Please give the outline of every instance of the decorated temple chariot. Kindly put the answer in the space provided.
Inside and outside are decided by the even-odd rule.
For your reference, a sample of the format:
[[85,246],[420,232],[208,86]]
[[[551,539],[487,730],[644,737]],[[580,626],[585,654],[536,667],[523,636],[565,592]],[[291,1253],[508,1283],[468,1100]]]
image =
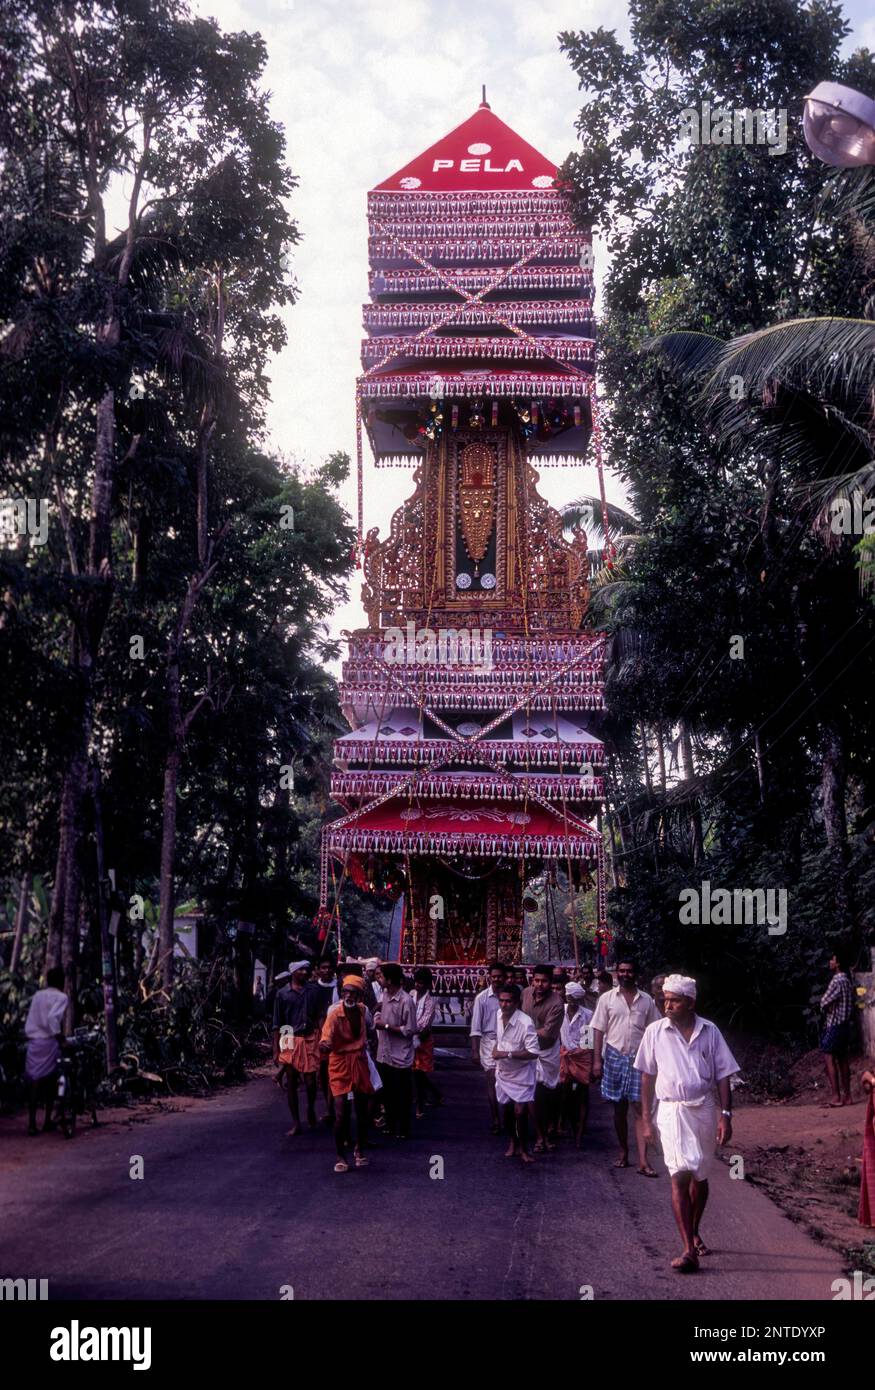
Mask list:
[[[595,371],[591,240],[572,221],[555,167],[492,112],[484,96],[473,116],[368,193],[370,289],[356,398],[359,450],[359,534],[367,627],[350,634],[340,693],[351,731],[335,741],[332,796],[345,812],[323,829],[321,930],[341,935],[339,887],[345,878],[393,907],[393,954],[408,964],[429,964],[445,982],[473,988],[490,958],[521,962],[527,884],[559,871],[570,892],[594,891],[596,925],[604,927],[605,895],[601,810],[604,750],[599,731],[606,639],[587,628],[590,558],[583,529],[565,534],[560,516],[538,493],[539,468],[598,461],[601,481]],[[413,469],[410,494],[396,509],[384,539],[375,528],[362,535],[362,452],[366,438],[377,466]]]

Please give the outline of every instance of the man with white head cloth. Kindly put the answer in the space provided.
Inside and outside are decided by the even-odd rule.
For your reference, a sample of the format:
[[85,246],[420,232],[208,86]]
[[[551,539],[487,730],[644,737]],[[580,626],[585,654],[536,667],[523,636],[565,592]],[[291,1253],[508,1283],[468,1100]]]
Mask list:
[[587,1122],[589,1106],[589,1084],[591,1079],[593,1058],[593,1040],[591,1024],[593,1011],[586,1006],[586,991],[581,983],[570,982],[565,985],[566,1008],[560,1032],[560,1056],[561,1128],[569,1124],[575,1138],[576,1148],[580,1149]]
[[[709,1253],[698,1232],[708,1197],[708,1178],[717,1145],[731,1141],[731,1100],[730,1077],[740,1069],[717,1026],[696,1014],[696,982],[692,978],[670,973],[664,981],[665,1017],[647,1026],[633,1064],[642,1076],[642,1108],[646,1138],[653,1139],[653,1093],[658,1101],[657,1120],[665,1162],[671,1176],[673,1213],[684,1244],[683,1253],[671,1262],[673,1268],[683,1273],[698,1271],[700,1257]],[[713,1094],[719,1093],[719,1116]]]

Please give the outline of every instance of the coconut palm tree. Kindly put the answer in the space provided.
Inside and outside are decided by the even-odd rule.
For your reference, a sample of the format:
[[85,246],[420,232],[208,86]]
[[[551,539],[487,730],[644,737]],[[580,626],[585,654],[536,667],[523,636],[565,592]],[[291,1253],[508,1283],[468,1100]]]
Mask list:
[[[766,481],[784,471],[801,514],[831,547],[838,543],[832,521],[858,492],[865,495],[875,487],[875,295],[868,297],[861,318],[827,317],[796,318],[726,341],[701,332],[676,332],[663,335],[650,343],[650,350],[660,354],[697,384],[692,406],[719,442],[737,447],[751,447],[766,463]],[[875,168],[842,171],[825,186],[823,205],[848,221],[855,254],[875,281]]]

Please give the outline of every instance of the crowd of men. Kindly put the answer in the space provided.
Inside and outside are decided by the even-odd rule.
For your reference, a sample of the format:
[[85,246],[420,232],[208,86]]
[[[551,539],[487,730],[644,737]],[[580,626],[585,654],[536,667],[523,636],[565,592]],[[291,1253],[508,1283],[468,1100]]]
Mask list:
[[[494,961],[488,967],[488,985],[475,997],[470,1019],[471,1060],[483,1070],[492,1134],[507,1137],[506,1157],[530,1165],[568,1135],[580,1149],[587,1128],[590,1083],[601,1082],[601,1097],[612,1105],[619,1150],[614,1167],[629,1168],[632,1124],[637,1173],[649,1179],[659,1176],[648,1161],[648,1148],[658,1139],[672,1186],[672,1207],[684,1249],[671,1265],[681,1273],[694,1272],[708,1251],[698,1230],[708,1197],[708,1178],[716,1147],[731,1140],[731,1077],[739,1068],[717,1026],[696,1014],[696,981],[678,974],[656,976],[648,994],[638,986],[635,961],[620,959],[614,976],[587,966],[569,972],[543,963],[528,971]],[[443,1103],[433,1079],[435,1000],[432,972],[424,967],[415,970],[409,992],[401,965],[373,960],[342,965],[339,981],[329,961],[321,961],[314,981],[309,961],[295,961],[279,976],[273,1011],[274,1056],[287,1087],[292,1136],[300,1130],[299,1089],[305,1088],[308,1126],[316,1128],[316,1094],[321,1084],[336,1143],[335,1173],[368,1166],[372,1127],[401,1142],[410,1137],[412,1112],[422,1119],[426,1105]]]

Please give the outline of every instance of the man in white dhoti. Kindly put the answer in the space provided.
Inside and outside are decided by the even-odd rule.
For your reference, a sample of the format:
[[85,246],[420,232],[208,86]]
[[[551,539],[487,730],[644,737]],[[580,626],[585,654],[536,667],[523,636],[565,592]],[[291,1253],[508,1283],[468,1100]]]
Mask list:
[[499,1012],[497,1020],[497,1036],[493,1054],[495,1062],[495,1088],[497,1101],[504,1111],[507,1129],[511,1137],[505,1156],[511,1158],[518,1154],[525,1164],[535,1161],[528,1148],[528,1112],[535,1099],[539,1050],[538,1034],[532,1019],[520,1009],[521,995],[517,985],[501,985],[499,992]]
[[471,1019],[470,1034],[472,1062],[481,1066],[485,1073],[487,1096],[491,1119],[491,1132],[496,1135],[501,1133],[500,1114],[495,1092],[495,1062],[493,1056],[496,1038],[497,1019],[499,1011],[498,992],[507,977],[506,967],[496,960],[488,965],[489,986],[475,996]]
[[[708,1177],[717,1144],[723,1145],[731,1141],[731,1076],[740,1069],[717,1026],[696,1014],[696,981],[673,973],[664,980],[665,1017],[647,1026],[633,1064],[642,1076],[642,1106],[645,1137],[653,1139],[653,1093],[658,1101],[657,1120],[665,1162],[672,1179],[672,1208],[684,1245],[683,1253],[671,1262],[673,1268],[682,1273],[698,1271],[699,1257],[709,1253],[698,1231],[708,1197]],[[715,1088],[719,1095],[720,1115],[714,1100]]]
[[63,991],[64,973],[62,967],[54,967],[47,972],[47,987],[37,991],[31,1001],[25,1023],[25,1034],[28,1040],[25,1067],[25,1079],[28,1083],[29,1134],[37,1134],[36,1115],[40,1097],[45,1099],[44,1131],[53,1128],[51,1115],[57,1087],[57,1074],[64,1020],[69,1000]]

